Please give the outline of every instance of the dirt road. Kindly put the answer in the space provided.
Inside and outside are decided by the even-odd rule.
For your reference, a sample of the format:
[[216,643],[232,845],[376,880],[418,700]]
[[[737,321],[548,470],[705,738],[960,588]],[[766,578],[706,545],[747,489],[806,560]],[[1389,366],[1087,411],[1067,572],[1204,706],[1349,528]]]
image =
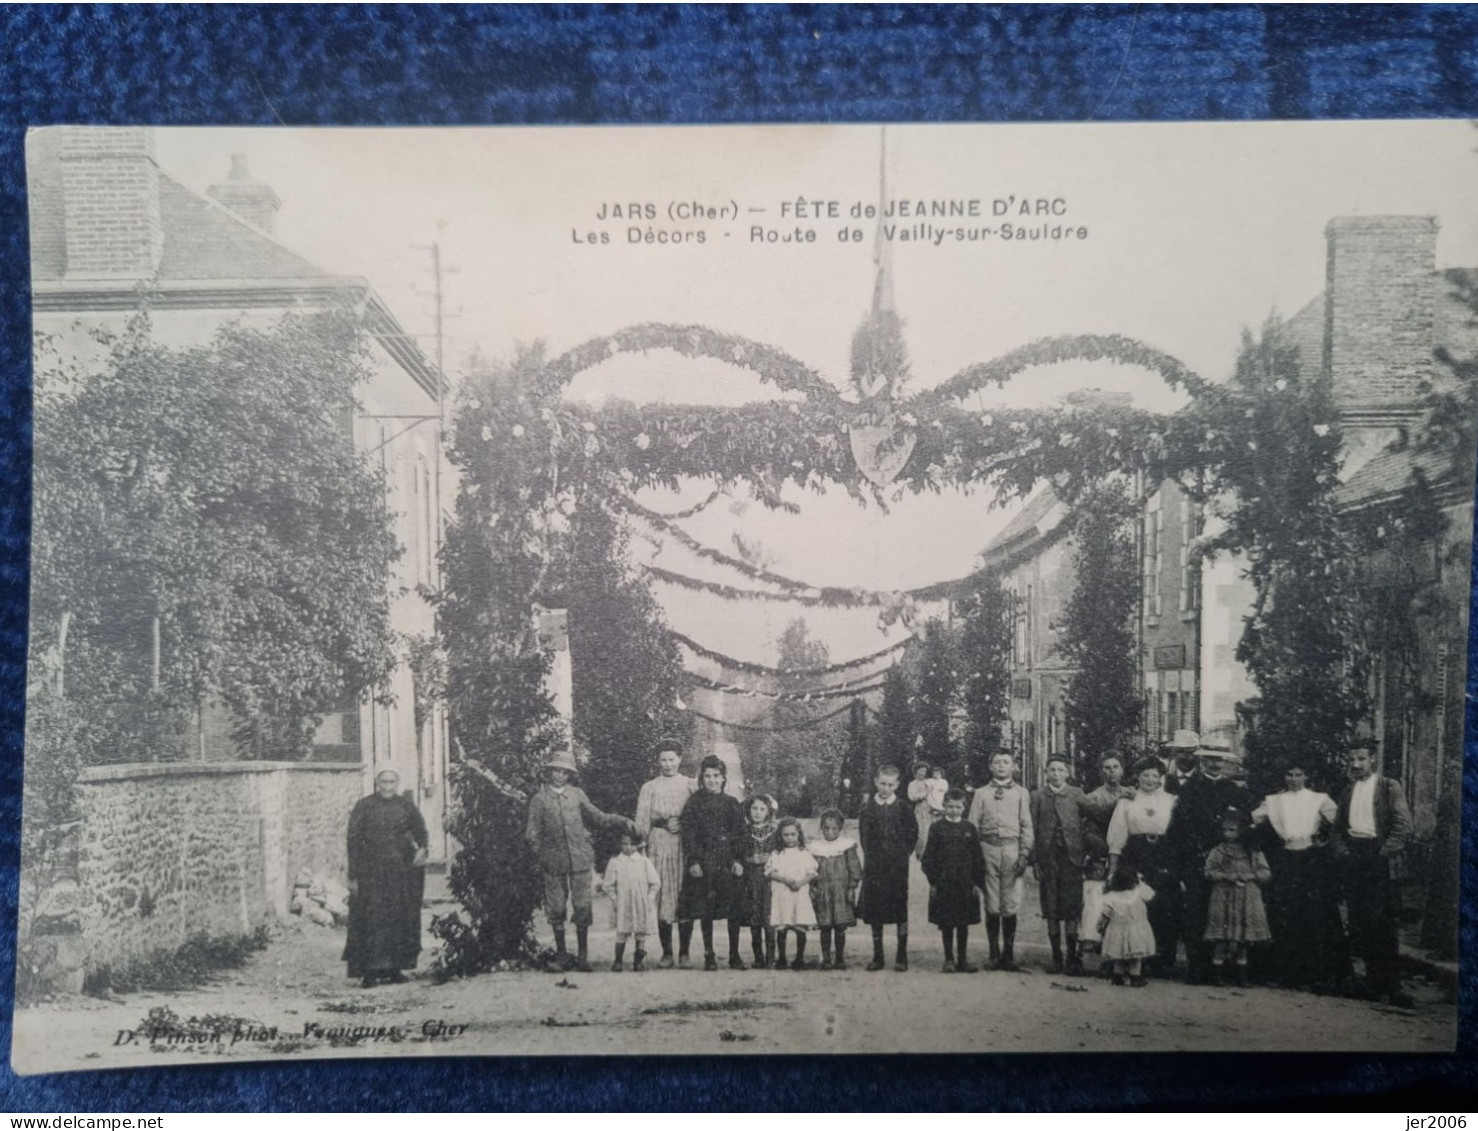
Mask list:
[[[364,990],[347,980],[340,960],[343,933],[292,920],[244,969],[227,973],[213,985],[178,994],[134,994],[121,999],[74,998],[16,1012],[13,1063],[23,1073],[100,1067],[293,1057],[531,1054],[1009,1051],[1312,1050],[1436,1052],[1454,1048],[1457,1014],[1433,986],[1408,983],[1418,1007],[1401,1010],[1268,988],[1212,989],[1163,980],[1143,989],[1115,988],[1102,979],[1046,975],[1046,937],[1029,889],[1017,950],[1035,972],[942,975],[939,936],[925,923],[922,878],[915,867],[910,972],[864,972],[870,949],[866,927],[849,933],[850,971],[662,971],[611,973],[612,940],[606,908],[598,904],[591,948],[598,968],[593,974],[496,973],[438,986],[420,975],[409,984]],[[178,1019],[199,1018],[193,1043],[151,1039],[141,1028],[153,1010],[170,1010]],[[974,957],[985,940],[972,935]]]

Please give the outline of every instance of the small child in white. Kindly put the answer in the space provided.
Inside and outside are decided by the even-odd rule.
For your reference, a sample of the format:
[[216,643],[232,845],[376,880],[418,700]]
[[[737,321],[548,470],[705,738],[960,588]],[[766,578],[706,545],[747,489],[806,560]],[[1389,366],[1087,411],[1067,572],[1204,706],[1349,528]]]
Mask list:
[[1149,922],[1147,905],[1154,897],[1154,891],[1140,880],[1139,874],[1133,869],[1120,865],[1113,874],[1103,897],[1103,908],[1098,925],[1102,936],[1101,951],[1104,968],[1112,968],[1112,984],[1119,987],[1125,984],[1125,971],[1129,976],[1128,985],[1138,988],[1148,984],[1141,974],[1143,959],[1156,953],[1155,937]]
[[609,860],[603,879],[602,888],[613,899],[616,915],[615,957],[611,968],[613,972],[623,972],[626,941],[634,936],[635,948],[632,969],[639,972],[644,970],[646,937],[658,926],[656,897],[660,887],[660,878],[654,865],[640,850],[642,841],[639,835],[631,831],[622,832],[620,853]]
[[784,818],[778,825],[776,831],[778,849],[771,856],[764,870],[771,880],[771,925],[777,930],[777,970],[785,965],[786,931],[793,931],[796,936],[796,954],[790,968],[796,971],[805,970],[804,958],[807,928],[814,927],[817,921],[810,895],[810,883],[818,874],[818,864],[814,856],[805,848],[803,831],[795,818]]

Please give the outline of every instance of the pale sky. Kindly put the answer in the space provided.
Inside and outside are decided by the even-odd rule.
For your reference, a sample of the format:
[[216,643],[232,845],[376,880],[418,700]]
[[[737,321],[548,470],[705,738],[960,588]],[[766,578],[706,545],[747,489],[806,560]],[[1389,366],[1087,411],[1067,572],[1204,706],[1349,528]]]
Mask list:
[[[850,218],[851,207],[878,201],[879,127],[782,127],[481,129],[168,129],[157,133],[160,167],[196,191],[224,177],[231,152],[247,153],[253,173],[282,196],[277,238],[329,271],[368,277],[412,334],[432,331],[428,244],[439,239],[447,265],[449,372],[474,348],[505,357],[516,343],[544,339],[555,354],[588,338],[645,321],[697,323],[778,345],[844,387],[850,338],[871,301],[875,220]],[[1307,123],[887,127],[887,169],[890,198],[980,200],[981,219],[925,220],[939,227],[1050,223],[1089,229],[1081,242],[892,243],[894,290],[912,361],[911,393],[1043,335],[1121,333],[1167,351],[1209,378],[1230,369],[1241,331],[1275,308],[1291,315],[1323,289],[1325,223],[1334,216],[1398,213],[1439,216],[1438,266],[1478,266],[1478,133],[1465,122]],[[778,571],[818,584],[908,588],[962,575],[1007,517],[979,497],[905,497],[886,516],[835,493],[801,498],[802,517],[716,509],[688,525],[694,535],[727,551],[731,528],[764,542]],[[653,355],[615,359],[578,379],[571,396],[732,404],[775,395],[748,375],[721,365]],[[725,610],[713,599],[662,594],[674,626],[724,652],[767,662],[790,610],[756,603]],[[1047,404],[1076,387],[1128,390],[1143,407],[1169,411],[1180,404],[1154,377],[1112,366],[1081,364],[1030,373],[969,403]],[[815,614],[806,617],[831,644],[834,660],[872,651],[886,642],[869,611]],[[629,221],[596,218],[626,202],[653,203],[661,216],[636,227],[708,232],[704,245],[628,244]],[[750,223],[789,232],[798,222],[780,209],[798,198],[838,202],[841,218],[798,221],[817,232],[815,244],[750,243]],[[991,217],[991,201],[1015,197],[1065,201],[1055,218]],[[671,202],[738,206],[738,220],[669,220]],[[863,229],[861,242],[838,242],[841,227]],[[589,244],[584,234],[605,229],[611,243]],[[669,545],[663,564],[682,561]]]

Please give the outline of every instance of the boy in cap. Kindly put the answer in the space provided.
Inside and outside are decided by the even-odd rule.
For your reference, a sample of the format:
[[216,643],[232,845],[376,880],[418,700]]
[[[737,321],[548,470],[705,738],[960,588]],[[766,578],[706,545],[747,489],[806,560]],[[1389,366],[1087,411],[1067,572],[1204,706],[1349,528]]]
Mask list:
[[612,827],[635,832],[635,825],[625,817],[604,813],[593,805],[571,778],[579,772],[572,753],[559,750],[545,764],[546,783],[530,798],[525,836],[538,861],[544,880],[544,909],[554,936],[556,952],[553,967],[559,970],[570,968],[565,929],[567,905],[572,905],[577,938],[577,955],[573,968],[583,972],[591,972],[588,956],[588,932],[592,919],[592,896],[595,858],[589,828]]

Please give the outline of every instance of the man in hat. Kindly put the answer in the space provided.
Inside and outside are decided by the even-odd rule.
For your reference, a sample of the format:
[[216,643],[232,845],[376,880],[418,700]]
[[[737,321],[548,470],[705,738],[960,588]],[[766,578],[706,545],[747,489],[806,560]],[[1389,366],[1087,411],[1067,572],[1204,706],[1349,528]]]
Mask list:
[[1402,989],[1399,974],[1400,891],[1396,881],[1401,856],[1414,831],[1409,810],[1400,782],[1380,774],[1374,751],[1366,745],[1351,750],[1347,757],[1348,786],[1340,793],[1334,827],[1336,853],[1343,867],[1351,947],[1364,962],[1368,995],[1391,1005],[1410,1008],[1412,1002]]
[[635,830],[635,824],[623,816],[604,813],[593,805],[571,778],[579,772],[572,753],[559,750],[545,764],[546,781],[529,801],[525,836],[538,861],[544,880],[544,909],[554,935],[556,954],[553,967],[560,970],[569,968],[565,926],[567,907],[572,905],[577,938],[577,954],[573,968],[583,972],[591,972],[588,956],[588,932],[592,919],[592,896],[595,858],[589,828],[610,827]]
[[1231,808],[1249,820],[1254,803],[1246,787],[1233,780],[1228,771],[1241,760],[1227,745],[1200,740],[1192,731],[1186,735],[1197,739],[1196,770],[1182,783],[1166,834],[1169,856],[1185,892],[1183,931],[1187,951],[1189,980],[1194,984],[1210,981],[1212,946],[1204,940],[1212,884],[1205,877],[1206,856],[1221,840],[1222,823]]
[[1165,767],[1163,786],[1166,793],[1173,795],[1178,794],[1183,783],[1192,776],[1196,767],[1196,755],[1200,745],[1200,737],[1196,731],[1188,729],[1177,729],[1170,740],[1161,746],[1161,760]]

